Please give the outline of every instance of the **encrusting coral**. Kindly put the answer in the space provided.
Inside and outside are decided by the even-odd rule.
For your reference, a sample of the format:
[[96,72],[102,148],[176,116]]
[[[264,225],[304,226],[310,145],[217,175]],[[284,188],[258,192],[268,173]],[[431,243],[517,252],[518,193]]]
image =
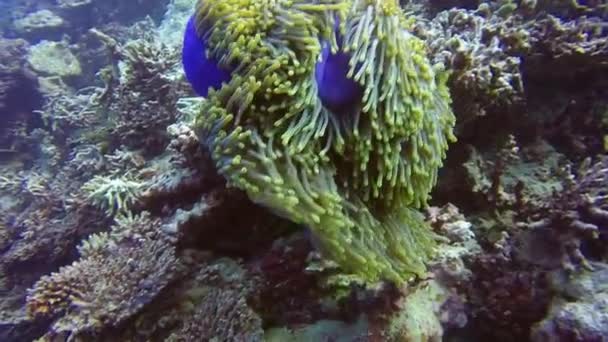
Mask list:
[[[408,32],[408,21],[395,0],[320,1],[199,1],[195,29],[208,45],[208,52],[221,66],[234,68],[232,78],[219,89],[210,91],[197,122],[199,133],[210,150],[218,171],[226,177],[231,185],[245,190],[251,199],[298,223],[309,226],[324,253],[339,263],[346,272],[359,274],[369,281],[384,279],[402,282],[425,273],[424,262],[432,252],[433,236],[416,209],[425,205],[450,141],[454,139],[452,128],[455,120],[450,108],[450,97],[445,83],[447,76],[440,65],[431,65],[425,55],[423,42]],[[332,54],[343,53],[350,57],[345,77],[358,83],[362,89],[362,97],[352,99],[353,108],[327,109],[318,95],[315,71],[323,45],[322,39],[330,45]]]

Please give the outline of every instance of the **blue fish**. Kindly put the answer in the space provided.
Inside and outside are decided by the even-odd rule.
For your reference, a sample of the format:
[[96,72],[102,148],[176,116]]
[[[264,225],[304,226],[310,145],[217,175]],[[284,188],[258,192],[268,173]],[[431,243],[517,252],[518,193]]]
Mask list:
[[[324,41],[322,51],[322,60],[316,64],[315,77],[318,87],[318,95],[324,106],[335,112],[344,112],[349,110],[356,104],[360,102],[363,92],[362,87],[353,80],[347,77],[349,66],[350,55],[343,52],[332,53],[330,45]],[[186,77],[197,94],[204,97],[208,95],[209,89],[218,89],[223,82],[230,82],[232,70],[220,67],[217,60],[207,56],[207,44],[204,38],[196,30],[195,19],[193,15],[186,25],[182,55],[182,62]],[[338,43],[341,44],[342,37],[338,37]]]

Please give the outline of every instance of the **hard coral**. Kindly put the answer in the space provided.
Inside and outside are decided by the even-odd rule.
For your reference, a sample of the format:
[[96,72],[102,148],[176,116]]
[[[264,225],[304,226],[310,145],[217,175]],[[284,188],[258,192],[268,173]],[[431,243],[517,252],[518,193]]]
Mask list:
[[205,292],[204,299],[196,308],[192,316],[188,321],[184,322],[181,328],[171,334],[166,340],[170,342],[199,340],[208,341],[220,340],[243,341],[263,341],[262,320],[247,305],[245,297],[237,291],[210,287]]
[[579,265],[590,269],[588,259],[595,259],[599,260],[608,257],[608,250],[605,243],[608,239],[608,232],[605,225],[608,220],[608,207],[606,191],[606,181],[608,177],[608,158],[602,157],[594,163],[587,159],[581,166],[578,171],[574,173],[565,181],[564,188],[561,192],[543,205],[529,211],[526,216],[526,222],[520,224],[524,227],[538,231],[550,232],[553,240],[552,249],[559,251],[563,268],[571,271],[577,269]]
[[455,113],[460,117],[488,114],[489,110],[499,108],[503,109],[523,101],[524,86],[520,69],[521,57],[510,54],[507,42],[513,41],[522,44],[526,43],[527,33],[523,28],[517,27],[515,18],[506,20],[496,15],[485,16],[478,11],[459,9],[451,9],[440,13],[430,21],[418,20],[415,25],[416,34],[425,40],[430,48],[432,59],[436,62],[444,63],[450,72],[449,84],[454,100]]
[[[216,166],[232,185],[245,190],[251,199],[298,223],[310,226],[325,253],[336,261],[348,272],[360,274],[370,281],[387,278],[400,283],[425,272],[424,262],[432,251],[433,239],[416,208],[425,205],[452,135],[454,118],[449,108],[450,98],[445,83],[447,75],[438,67],[431,65],[425,57],[423,43],[403,29],[407,22],[396,1],[341,1],[325,0],[319,2],[299,1],[252,1],[245,5],[240,1],[201,1],[197,9],[197,30],[207,38],[210,53],[223,65],[234,65],[236,71],[230,82],[217,91],[211,92],[198,117],[198,130],[211,152]],[[351,113],[343,113],[326,109],[317,95],[314,71],[321,50],[320,35],[331,44],[333,53],[339,50],[351,56],[347,76],[363,86],[363,94],[358,109]],[[340,20],[339,30],[344,38],[343,45],[338,47],[335,18]]]
[[116,326],[131,316],[149,302],[173,279],[178,275],[181,265],[169,240],[160,230],[160,220],[152,219],[146,213],[139,216],[121,218],[117,223],[110,234],[92,235],[80,248],[82,259],[69,266],[63,267],[57,272],[41,278],[30,291],[27,300],[28,313],[32,316],[49,316],[57,319],[46,336],[50,337],[60,334],[76,337],[99,331],[109,326]]
[[141,39],[122,45],[111,38],[100,33],[100,37],[117,57],[118,63],[113,72],[106,72],[104,80],[107,85],[102,95],[96,98],[96,105],[108,113],[110,130],[113,145],[122,145],[132,149],[142,149],[148,154],[160,153],[169,141],[165,128],[176,120],[178,113],[175,109],[175,105],[179,97],[185,95],[185,88],[181,87],[180,77],[174,70],[178,62],[177,53],[157,42],[147,39]]
[[152,302],[141,310],[127,326],[102,333],[100,340],[125,341],[232,341],[260,341],[263,333],[262,321],[250,307],[247,302],[255,286],[247,272],[234,259],[224,258],[214,258],[192,250],[188,250],[180,256],[188,260],[189,272],[168,288]]
[[108,216],[112,216],[118,213],[124,213],[128,211],[130,206],[134,204],[142,190],[143,184],[133,179],[127,178],[126,176],[113,178],[101,176],[96,176],[92,179],[83,185],[83,189],[87,195],[87,199],[94,205],[105,211]]
[[536,20],[528,22],[525,28],[529,33],[529,42],[530,48],[527,52],[526,71],[535,80],[548,77],[565,81],[572,80],[575,84],[580,79],[588,77],[592,80],[594,75],[598,75],[599,81],[608,71],[607,63],[608,51],[608,33],[605,27],[605,19],[585,16],[570,20],[564,20],[557,16],[547,15]]

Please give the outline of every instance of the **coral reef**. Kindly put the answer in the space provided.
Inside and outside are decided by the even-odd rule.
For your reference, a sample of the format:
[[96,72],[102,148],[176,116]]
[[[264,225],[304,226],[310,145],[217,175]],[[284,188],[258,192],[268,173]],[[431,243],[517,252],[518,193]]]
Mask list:
[[144,40],[133,41],[123,46],[111,40],[107,43],[112,45],[122,62],[118,73],[108,73],[104,92],[98,99],[99,106],[104,107],[109,119],[111,128],[109,133],[118,144],[133,149],[144,148],[151,153],[161,153],[168,142],[166,134],[166,127],[175,121],[178,113],[175,109],[175,105],[178,99],[186,94],[184,85],[179,80],[180,75],[173,72],[178,60],[176,50],[166,49],[161,43]]
[[246,304],[244,298],[239,297],[239,293],[223,290],[219,291],[210,289],[206,295],[207,299],[203,301],[203,304],[196,308],[192,318],[183,325],[180,329],[169,336],[165,341],[184,341],[196,339],[211,340],[217,339],[241,341],[262,341],[263,331],[261,327],[261,320]]
[[528,33],[523,27],[511,27],[508,21],[496,16],[486,17],[481,13],[459,9],[452,9],[438,13],[430,22],[418,21],[415,28],[415,33],[428,42],[433,60],[445,64],[451,72],[449,81],[456,114],[466,122],[469,115],[486,115],[488,111],[504,109],[522,102],[524,87],[520,68],[521,57],[511,54],[504,47],[506,41],[525,40],[519,44],[524,44]]
[[[541,102],[545,105],[556,100],[549,97],[556,92],[565,92],[564,98],[571,97],[576,93],[587,94],[602,86],[606,73],[606,33],[603,28],[601,12],[579,10],[585,5],[576,6],[566,15],[554,8],[559,1],[533,2],[487,1],[465,6],[450,3],[445,11],[440,11],[434,15],[412,5],[408,6],[417,14],[414,32],[423,39],[431,49],[430,56],[433,61],[443,62],[451,72],[448,82],[454,103],[454,112],[458,118],[459,136],[467,140],[487,138],[478,133],[485,131],[493,135],[492,125],[499,121],[502,125],[514,126],[528,120],[526,105]],[[490,116],[484,120],[479,120],[478,116]]]
[[143,185],[142,183],[132,179],[127,178],[126,176],[113,178],[97,176],[83,185],[82,189],[87,195],[87,199],[94,205],[104,210],[108,216],[112,216],[118,213],[124,213],[129,212],[130,208],[136,201]]
[[563,256],[555,261],[561,261],[561,266],[566,270],[574,270],[580,266],[589,268],[588,259],[597,260],[605,259],[608,254],[608,249],[603,246],[608,236],[604,225],[608,217],[604,186],[608,172],[608,159],[604,155],[594,164],[588,159],[584,162],[576,173],[569,175],[564,183],[564,189],[551,200],[546,202],[525,213],[526,221],[523,225],[528,228],[540,231],[552,230],[555,239],[553,248],[559,247],[558,252]]
[[12,145],[14,142],[13,138],[14,134],[8,130],[17,130],[21,127],[26,126],[32,121],[32,111],[38,108],[42,103],[41,97],[37,90],[37,83],[35,77],[32,76],[27,67],[27,63],[25,57],[29,48],[29,44],[23,39],[8,39],[0,38],[0,117],[3,123],[0,128],[0,149],[7,150],[13,150]]
[[562,272],[556,272],[551,278],[552,288],[560,294],[554,298],[548,315],[544,320],[536,324],[532,330],[531,341],[564,340],[599,341],[608,338],[608,321],[607,310],[608,301],[606,284],[608,280],[608,269],[605,264],[595,264],[594,269],[584,271],[572,277]]
[[[606,7],[601,1],[511,1],[277,0],[158,0],[142,2],[87,0],[0,0],[0,325],[0,341],[195,341],[200,340],[293,341],[601,341],[608,338],[606,315],[608,133]],[[188,85],[180,64],[181,38],[190,19],[193,42],[207,44],[206,60],[232,71],[203,99]]]
[[106,326],[116,326],[139,310],[150,301],[177,276],[181,266],[168,239],[162,235],[159,220],[150,218],[146,212],[136,216],[127,216],[119,217],[111,232],[93,235],[83,242],[79,248],[81,259],[73,264],[62,268],[56,273],[41,278],[29,292],[27,302],[28,313],[33,316],[38,315],[61,316],[55,320],[47,336],[61,335],[72,336],[91,334]]
[[3,245],[0,267],[0,293],[2,293],[2,328],[0,334],[6,340],[32,340],[41,335],[45,329],[34,322],[28,320],[23,306],[27,288],[31,287],[38,278],[64,264],[73,260],[75,247],[86,235],[102,229],[107,223],[103,218],[77,201],[70,198],[70,193],[76,191],[80,184],[77,178],[71,178],[62,170],[55,174],[38,173],[34,171],[22,172],[17,176],[10,176],[4,179],[0,194],[4,214],[0,217],[7,244]]

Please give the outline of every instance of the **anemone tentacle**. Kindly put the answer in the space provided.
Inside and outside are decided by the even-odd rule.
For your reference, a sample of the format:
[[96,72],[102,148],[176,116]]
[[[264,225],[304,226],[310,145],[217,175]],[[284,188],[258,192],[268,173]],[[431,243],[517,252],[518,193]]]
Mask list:
[[[209,54],[222,64],[234,66],[233,78],[219,89],[210,92],[197,120],[198,131],[209,150],[219,172],[226,177],[230,185],[243,189],[253,201],[263,204],[288,219],[309,226],[319,241],[323,252],[341,265],[345,271],[355,273],[370,281],[385,279],[402,282],[425,273],[424,264],[431,254],[434,246],[433,236],[417,209],[426,204],[449,143],[453,138],[454,117],[450,109],[450,100],[441,66],[431,66],[425,55],[422,42],[407,32],[407,21],[396,0],[205,0],[198,3],[195,27],[208,43]],[[344,110],[324,107],[315,75],[324,42],[331,45],[331,53],[346,56],[343,77],[358,83],[362,90],[359,106]]]

